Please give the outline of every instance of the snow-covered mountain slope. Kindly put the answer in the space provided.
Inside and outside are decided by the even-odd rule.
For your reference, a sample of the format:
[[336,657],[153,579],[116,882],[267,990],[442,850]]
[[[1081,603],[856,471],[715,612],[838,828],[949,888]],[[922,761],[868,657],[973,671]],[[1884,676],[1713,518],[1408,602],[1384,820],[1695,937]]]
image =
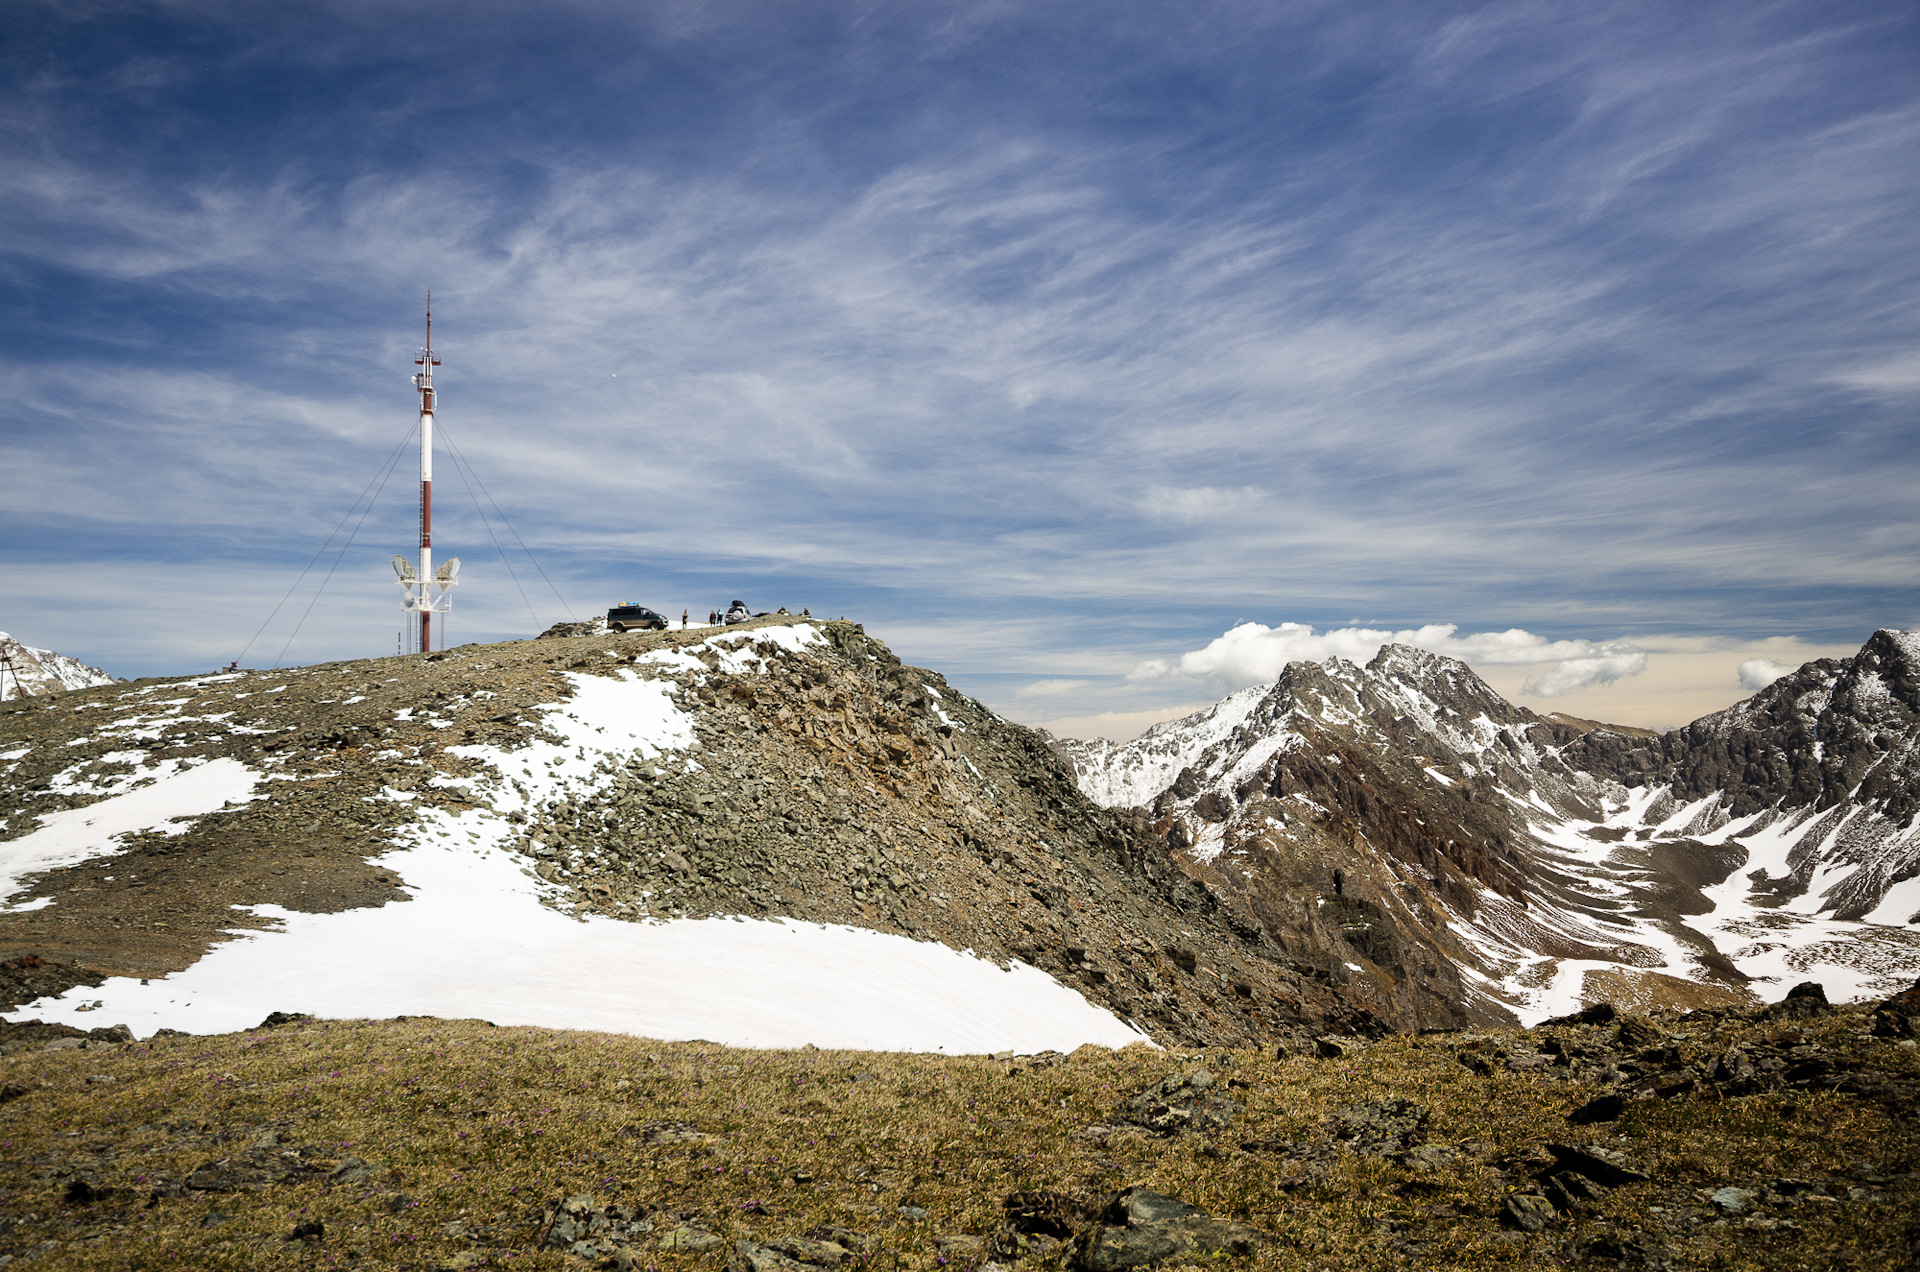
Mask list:
[[1042,731],[1042,735],[1072,767],[1079,787],[1094,801],[1107,807],[1143,807],[1171,785],[1176,775],[1195,761],[1203,751],[1242,727],[1265,693],[1258,687],[1234,693],[1222,701],[1183,718],[1154,725],[1132,742],[1121,744],[1104,739],[1082,740],[1056,738]]
[[[1373,1010],[1408,1027],[1506,1015],[1537,1020],[1597,999],[1681,1005],[1736,1001],[1811,976],[1837,994],[1886,992],[1920,968],[1920,855],[1914,851],[1915,638],[1882,631],[1852,661],[1811,664],[1748,702],[1664,737],[1542,717],[1504,701],[1461,662],[1389,645],[1365,669],[1340,660],[1289,665],[1278,679],[1128,744],[1056,742],[1090,796],[1147,805],[1155,826],[1223,894],[1239,894],[1278,945]],[[1176,757],[1183,764],[1155,793],[1141,777],[1166,771]]]
[[113,678],[102,670],[65,655],[24,645],[5,632],[0,632],[0,654],[10,657],[11,667],[0,663],[0,701],[17,698],[57,693],[113,683]]
[[72,990],[22,1007],[37,1017],[104,1011],[137,1027],[230,1028],[273,1009],[348,1014],[449,1014],[733,1041],[962,1050],[1064,1048],[1083,1042],[1254,1043],[1352,1023],[1342,997],[1281,959],[1256,926],[1186,875],[1139,818],[1092,805],[1040,740],[894,657],[851,624],[777,621],[716,632],[558,638],[317,667],[110,686],[0,709],[1,957],[32,953],[73,965]]

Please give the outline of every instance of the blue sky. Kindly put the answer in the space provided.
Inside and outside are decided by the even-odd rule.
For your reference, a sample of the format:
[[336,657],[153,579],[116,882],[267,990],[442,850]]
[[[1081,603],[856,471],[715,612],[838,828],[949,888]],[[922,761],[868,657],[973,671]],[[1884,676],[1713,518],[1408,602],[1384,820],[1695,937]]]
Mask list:
[[[555,591],[517,559],[529,614],[447,459],[436,475],[436,552],[463,556],[453,640],[510,638],[623,599],[697,611],[736,598],[851,617],[1018,719],[1116,735],[1262,674],[1272,659],[1215,657],[1232,629],[1310,655],[1298,632],[1436,630],[1528,705],[1666,725],[1744,694],[1735,666],[1852,648],[1877,626],[1919,626],[1920,16],[1904,4],[987,3],[51,4],[20,2],[0,34],[0,627],[128,676],[197,669],[236,657],[414,420],[410,357],[433,288],[443,425],[538,558]],[[400,615],[387,557],[411,544],[411,479],[403,462],[310,612],[312,577],[246,654],[252,665],[391,652]]]

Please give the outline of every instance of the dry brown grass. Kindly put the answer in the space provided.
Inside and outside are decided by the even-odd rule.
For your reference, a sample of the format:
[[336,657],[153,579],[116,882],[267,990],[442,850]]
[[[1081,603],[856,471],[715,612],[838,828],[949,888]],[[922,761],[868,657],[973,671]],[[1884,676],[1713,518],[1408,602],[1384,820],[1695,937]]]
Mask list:
[[[1330,1061],[1252,1053],[1085,1049],[1057,1062],[834,1051],[755,1051],[462,1021],[319,1022],[214,1038],[166,1038],[117,1050],[11,1056],[0,1078],[29,1092],[0,1107],[1,1247],[28,1266],[53,1268],[440,1267],[463,1255],[513,1269],[578,1266],[559,1252],[533,1250],[545,1206],[571,1194],[649,1208],[660,1230],[688,1220],[723,1237],[794,1235],[827,1223],[872,1234],[871,1267],[941,1268],[940,1236],[996,1233],[1009,1192],[1041,1188],[1095,1201],[1126,1184],[1143,1184],[1279,1237],[1251,1262],[1262,1268],[1563,1266],[1608,1228],[1654,1240],[1674,1266],[1906,1268],[1911,1180],[1883,1184],[1884,1203],[1844,1201],[1849,1181],[1913,1170],[1913,1120],[1851,1095],[1754,1096],[1708,1104],[1686,1098],[1637,1104],[1614,1126],[1569,1129],[1564,1115],[1597,1089],[1513,1072],[1476,1078],[1454,1059],[1460,1038],[1392,1039]],[[1408,1097],[1432,1110],[1427,1139],[1465,1146],[1463,1164],[1425,1171],[1348,1156],[1321,1178],[1285,1178],[1273,1154],[1241,1152],[1242,1140],[1311,1140],[1333,1109],[1384,1097]],[[1496,1210],[1546,1140],[1605,1141],[1649,1168],[1654,1182],[1622,1188],[1539,1236],[1502,1228]],[[1150,1081],[1205,1065],[1246,1108],[1226,1132],[1169,1139],[1076,1136]],[[313,1174],[257,1192],[166,1194],[198,1166],[244,1149],[269,1132],[309,1153]],[[1784,1176],[1832,1182],[1842,1199],[1769,1212],[1799,1229],[1713,1226],[1699,1190]],[[1821,1024],[1833,1046],[1915,1077],[1914,1053],[1862,1038],[1858,1014]],[[687,1121],[714,1137],[706,1143],[648,1146],[622,1131],[657,1121]],[[727,1246],[696,1253],[646,1252],[642,1267],[717,1269]],[[347,1156],[365,1159],[377,1174],[358,1184],[327,1183],[322,1172]],[[1688,1048],[1722,1048],[1749,1024],[1689,1028]],[[66,1200],[73,1178],[110,1191],[88,1205]],[[284,1239],[296,1225],[319,1220],[326,1235],[313,1245]],[[978,1262],[954,1252],[945,1267]]]

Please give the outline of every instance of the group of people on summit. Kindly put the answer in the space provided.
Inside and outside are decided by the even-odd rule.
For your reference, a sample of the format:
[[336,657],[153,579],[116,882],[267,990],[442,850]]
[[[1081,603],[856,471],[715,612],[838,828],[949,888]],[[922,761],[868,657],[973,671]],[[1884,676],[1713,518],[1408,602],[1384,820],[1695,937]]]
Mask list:
[[[706,620],[709,625],[734,625],[755,617],[786,616],[791,612],[782,605],[777,611],[752,613],[743,601],[736,599],[723,611],[711,610]],[[683,608],[682,627],[687,628],[690,620],[690,611]],[[802,608],[801,617],[811,618],[810,608]]]

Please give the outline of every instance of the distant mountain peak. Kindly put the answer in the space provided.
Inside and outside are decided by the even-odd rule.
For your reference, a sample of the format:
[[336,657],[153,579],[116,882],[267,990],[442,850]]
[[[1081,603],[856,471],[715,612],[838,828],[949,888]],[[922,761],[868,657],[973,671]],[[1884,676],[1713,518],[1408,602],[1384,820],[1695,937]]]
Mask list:
[[[1920,637],[1878,631],[1853,658],[1809,663],[1741,703],[1664,735],[1561,715],[1542,716],[1505,700],[1463,662],[1406,645],[1385,645],[1363,669],[1343,660],[1290,663],[1277,678],[1124,744],[1056,742],[1090,798],[1144,808],[1172,850],[1222,894],[1240,895],[1281,947],[1402,1027],[1556,1013],[1600,994],[1691,1007],[1751,998],[1751,983],[1804,973],[1820,958],[1836,982],[1871,991],[1920,969],[1920,831]],[[1789,966],[1782,951],[1804,944],[1822,951]]]
[[112,683],[114,678],[103,670],[57,652],[24,645],[7,633],[0,631],[0,651],[11,658],[11,669],[0,663],[0,700],[45,695]]

